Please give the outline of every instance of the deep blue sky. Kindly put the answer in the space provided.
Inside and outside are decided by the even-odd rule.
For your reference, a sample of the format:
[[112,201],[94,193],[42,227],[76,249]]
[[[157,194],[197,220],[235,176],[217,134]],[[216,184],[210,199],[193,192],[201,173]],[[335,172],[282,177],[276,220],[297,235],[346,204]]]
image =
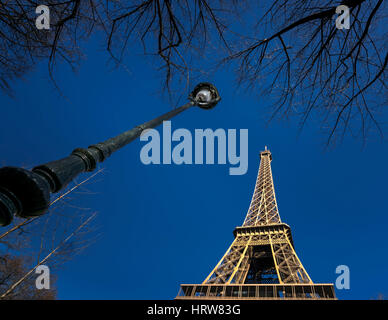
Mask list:
[[[214,267],[233,239],[232,232],[235,226],[242,224],[250,202],[259,164],[259,153],[267,144],[273,155],[272,166],[278,204],[282,220],[291,226],[297,253],[313,281],[319,283],[336,281],[335,267],[342,264],[349,266],[351,274],[351,290],[336,291],[340,299],[368,299],[379,294],[388,295],[386,226],[388,222],[386,194],[388,151],[387,144],[374,135],[370,136],[365,147],[357,140],[348,139],[334,148],[324,149],[325,138],[313,120],[299,135],[296,121],[276,121],[266,126],[268,101],[255,93],[236,88],[233,73],[224,69],[212,77],[199,80],[215,82],[224,100],[212,111],[192,109],[172,120],[173,129],[186,128],[194,132],[195,128],[249,129],[249,170],[244,176],[229,176],[228,171],[229,165],[143,165],[138,157],[143,144],[137,141],[115,154],[103,164],[105,171],[90,187],[97,194],[77,196],[84,205],[99,212],[96,222],[101,235],[96,242],[72,260],[59,272],[57,285],[60,299],[172,299],[177,294],[180,283],[200,283]],[[117,134],[171,109],[170,103],[159,95],[160,77],[141,56],[135,57],[129,66],[130,73],[120,70],[112,70],[104,65],[108,57],[91,44],[77,75],[60,65],[57,70],[58,81],[68,100],[61,98],[47,79],[46,65],[39,66],[15,87],[15,99],[0,93],[1,116],[0,139],[1,165],[32,166],[65,156],[76,147],[84,147]],[[387,117],[379,119],[387,122]]]

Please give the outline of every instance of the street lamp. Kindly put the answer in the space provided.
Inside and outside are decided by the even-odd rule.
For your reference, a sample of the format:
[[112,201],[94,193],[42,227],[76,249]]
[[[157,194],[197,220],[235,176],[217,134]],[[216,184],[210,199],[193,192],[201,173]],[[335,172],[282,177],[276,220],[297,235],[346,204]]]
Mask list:
[[14,167],[6,167],[0,168],[0,226],[7,226],[12,220],[14,215],[26,218],[37,216],[44,214],[48,209],[50,201],[50,194],[58,192],[64,188],[69,183],[82,172],[91,171],[95,170],[97,163],[102,162],[113,153],[139,137],[143,130],[156,127],[164,121],[170,119],[185,110],[193,106],[197,106],[203,109],[212,109],[221,99],[216,87],[209,83],[200,83],[194,89],[189,96],[189,102],[186,104],[163,115],[114,137],[109,139],[104,142],[89,146],[87,149],[81,148],[75,149],[68,157],[41,165],[34,167],[31,171],[22,168]]

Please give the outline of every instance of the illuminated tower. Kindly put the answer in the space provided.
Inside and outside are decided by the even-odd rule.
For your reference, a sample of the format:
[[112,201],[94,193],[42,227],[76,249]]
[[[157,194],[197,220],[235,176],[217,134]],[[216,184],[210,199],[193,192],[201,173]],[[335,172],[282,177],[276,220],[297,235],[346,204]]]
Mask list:
[[177,299],[211,299],[215,300],[224,299],[336,299],[333,284],[314,284],[299,259],[295,251],[290,227],[281,221],[277,206],[271,168],[272,154],[266,147],[260,154],[261,161],[254,191],[249,209],[243,224],[234,230],[234,240],[224,255],[202,284],[189,285],[182,283]]

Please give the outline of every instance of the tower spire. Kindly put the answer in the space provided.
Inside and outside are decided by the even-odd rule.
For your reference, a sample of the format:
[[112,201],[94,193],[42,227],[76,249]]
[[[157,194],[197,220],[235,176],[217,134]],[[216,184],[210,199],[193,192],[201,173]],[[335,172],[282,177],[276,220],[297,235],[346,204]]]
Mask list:
[[271,152],[268,150],[266,145],[265,150],[260,153],[261,160],[257,178],[253,195],[243,226],[250,226],[267,225],[281,223],[280,215],[279,214],[276,199],[271,167],[272,156]]

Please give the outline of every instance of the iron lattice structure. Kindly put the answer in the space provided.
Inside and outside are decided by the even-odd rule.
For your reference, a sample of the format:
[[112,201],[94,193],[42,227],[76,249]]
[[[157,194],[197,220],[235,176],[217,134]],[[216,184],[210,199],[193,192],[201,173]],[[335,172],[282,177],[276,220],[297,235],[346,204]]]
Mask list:
[[242,226],[238,227],[234,230],[234,240],[224,255],[202,284],[194,285],[182,285],[179,293],[176,299],[336,299],[333,284],[314,284],[299,259],[295,251],[290,227],[286,224],[281,222],[276,199],[271,167],[272,156],[267,147],[260,154],[261,161],[254,191],[248,212]]

